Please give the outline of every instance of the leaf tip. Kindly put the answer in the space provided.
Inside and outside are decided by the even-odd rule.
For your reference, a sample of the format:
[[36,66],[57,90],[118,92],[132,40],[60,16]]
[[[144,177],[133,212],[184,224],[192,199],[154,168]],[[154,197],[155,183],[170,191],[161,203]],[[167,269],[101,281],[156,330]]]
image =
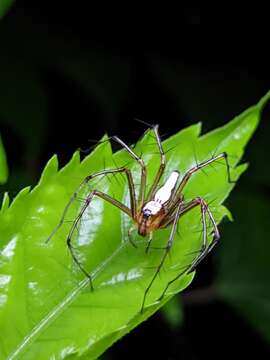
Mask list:
[[8,192],[5,192],[3,197],[1,209],[1,212],[5,212],[8,208],[9,206],[10,200]]
[[23,197],[24,199],[26,195],[30,192],[31,186],[26,186],[28,187],[23,188],[17,195],[13,200],[10,206],[11,209],[11,207],[13,208],[18,202],[23,200]]
[[257,108],[258,107],[261,112],[265,106],[270,99],[270,89],[259,101],[257,104]]
[[79,149],[75,151],[72,156],[68,163],[62,168],[61,167],[60,171],[62,174],[67,172],[77,166],[80,162],[80,151]]
[[55,153],[50,159],[45,166],[45,167],[42,173],[39,184],[45,181],[50,177],[56,173],[58,169],[58,161],[57,156]]

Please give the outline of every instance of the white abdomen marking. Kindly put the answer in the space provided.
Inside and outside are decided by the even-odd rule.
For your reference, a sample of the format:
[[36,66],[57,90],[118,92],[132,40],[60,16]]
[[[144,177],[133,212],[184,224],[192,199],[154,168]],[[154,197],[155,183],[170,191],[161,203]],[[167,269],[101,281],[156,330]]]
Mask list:
[[154,199],[146,203],[143,209],[143,213],[149,215],[156,215],[161,209],[163,204],[167,202],[170,198],[173,191],[176,185],[177,181],[179,177],[179,172],[175,171],[174,170],[165,183],[156,193]]
[[179,177],[179,172],[177,171],[173,171],[163,186],[159,189],[155,195],[154,200],[156,202],[163,204],[169,200],[171,196],[172,192],[176,185],[177,181]]
[[151,215],[155,215],[156,214],[160,211],[162,207],[161,203],[152,200],[152,201],[147,202],[143,209],[144,212],[148,210],[149,212],[150,210]]

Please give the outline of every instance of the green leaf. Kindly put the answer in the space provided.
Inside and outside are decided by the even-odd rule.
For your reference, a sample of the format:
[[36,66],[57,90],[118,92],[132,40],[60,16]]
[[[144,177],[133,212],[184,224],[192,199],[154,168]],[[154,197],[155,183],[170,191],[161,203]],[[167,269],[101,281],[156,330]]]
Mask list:
[[[130,218],[111,205],[96,199],[85,213],[72,239],[76,255],[84,267],[92,274],[95,290],[91,292],[88,280],[73,262],[66,245],[67,234],[90,189],[97,188],[126,203],[128,198],[128,191],[125,179],[121,176],[104,177],[81,190],[78,197],[83,202],[75,201],[66,215],[65,222],[47,245],[46,240],[58,222],[65,206],[80,183],[86,176],[102,169],[126,165],[131,169],[136,184],[140,178],[139,168],[124,150],[112,155],[109,141],[104,141],[86,158],[80,163],[77,151],[66,166],[59,171],[56,156],[49,161],[38,184],[31,192],[29,188],[23,189],[9,207],[7,197],[0,213],[1,248],[0,267],[0,318],[1,328],[0,357],[10,359],[74,359],[78,357],[85,359],[94,359],[104,352],[109,346],[151,315],[169,300],[173,295],[188,286],[195,274],[184,275],[173,284],[161,302],[156,301],[167,283],[192,261],[194,254],[201,246],[200,232],[201,226],[199,209],[192,210],[180,219],[178,232],[175,237],[173,246],[161,272],[148,294],[144,313],[140,313],[143,296],[146,288],[152,278],[164,250],[152,249],[149,254],[145,253],[146,240],[133,233],[137,248],[133,247],[128,240],[127,232],[131,225]],[[258,124],[261,109],[264,103],[260,102],[224,126],[200,137],[200,124],[193,125],[168,139],[163,143],[167,158],[165,178],[176,168],[183,173],[200,161],[210,158],[212,153],[228,152],[232,178],[237,179],[247,166],[236,166],[242,155],[245,146]],[[194,175],[184,190],[185,200],[200,196],[209,202],[217,223],[229,212],[221,205],[234,186],[227,181],[226,167],[222,161]],[[148,185],[152,182],[159,163],[159,156],[152,132],[148,131],[133,151],[141,153],[148,166]],[[154,232],[154,247],[165,247],[170,228]],[[270,97],[268,92],[263,102]]]
[[15,1],[11,0],[1,0],[0,3],[0,18],[1,18],[5,15],[9,8],[13,3]]
[[6,156],[3,144],[0,136],[0,184],[2,184],[6,182],[8,177],[8,169]]

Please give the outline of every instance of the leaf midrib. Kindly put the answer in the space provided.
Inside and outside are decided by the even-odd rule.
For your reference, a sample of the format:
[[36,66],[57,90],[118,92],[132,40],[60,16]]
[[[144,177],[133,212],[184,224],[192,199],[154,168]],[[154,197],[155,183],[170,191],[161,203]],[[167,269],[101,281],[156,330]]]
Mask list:
[[[45,317],[40,320],[40,321],[23,340],[16,348],[8,357],[7,360],[14,360],[22,353],[26,351],[26,347],[32,344],[42,331],[52,323],[54,319],[64,312],[67,307],[73,302],[85,287],[89,285],[89,279],[85,278],[79,282],[77,286],[72,290],[69,293],[61,302],[57,304],[49,314]],[[127,244],[125,243],[121,243],[110,256],[101,263],[95,270],[91,275],[93,280],[97,277],[104,267],[108,265],[118,254]]]

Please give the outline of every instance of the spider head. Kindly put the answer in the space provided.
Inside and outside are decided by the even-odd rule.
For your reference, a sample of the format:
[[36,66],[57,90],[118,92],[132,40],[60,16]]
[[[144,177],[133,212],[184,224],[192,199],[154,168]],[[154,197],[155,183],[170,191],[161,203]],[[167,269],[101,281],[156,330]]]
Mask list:
[[142,214],[144,219],[148,219],[151,215],[152,217],[152,211],[150,209],[146,208],[144,209],[142,209]]
[[163,206],[159,203],[155,201],[151,201],[147,203],[146,203],[144,207],[141,210],[138,217],[138,232],[141,236],[145,236],[151,232],[159,227],[160,223],[164,216],[164,211]]

